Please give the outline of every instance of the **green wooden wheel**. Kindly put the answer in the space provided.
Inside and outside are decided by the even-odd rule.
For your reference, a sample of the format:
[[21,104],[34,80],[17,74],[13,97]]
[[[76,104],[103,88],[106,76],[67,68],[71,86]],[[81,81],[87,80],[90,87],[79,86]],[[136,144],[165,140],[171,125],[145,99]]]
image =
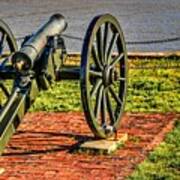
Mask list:
[[10,55],[17,50],[17,44],[14,36],[12,32],[8,26],[4,21],[0,20],[0,58],[4,58],[6,54],[6,56],[9,56]]
[[[0,20],[0,71],[4,72],[0,74],[0,109],[2,109],[6,104],[9,98],[12,93],[13,88],[14,84],[14,79],[11,77],[9,72],[8,74],[8,69],[11,69],[12,65],[12,64],[9,57],[16,51],[17,51],[17,44],[14,36],[7,24],[4,21]],[[6,72],[7,70],[7,73],[4,73]]]
[[82,50],[81,63],[80,76],[81,92],[82,104],[87,122],[90,128],[94,134],[97,138],[107,138],[114,135],[118,128],[120,123],[125,104],[127,84],[127,55],[123,33],[119,24],[117,20],[111,15],[106,14],[95,17],[91,22],[86,33]]

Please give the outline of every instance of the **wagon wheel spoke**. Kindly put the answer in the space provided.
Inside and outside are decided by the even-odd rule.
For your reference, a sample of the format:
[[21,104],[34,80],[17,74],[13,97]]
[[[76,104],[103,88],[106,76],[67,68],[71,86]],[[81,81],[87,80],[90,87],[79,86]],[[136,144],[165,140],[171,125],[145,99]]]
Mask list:
[[92,89],[90,93],[90,97],[93,97],[97,92],[102,84],[102,80],[100,79],[98,79]]
[[103,87],[102,85],[99,89],[96,100],[94,112],[96,118],[99,118],[99,116],[101,108],[101,104],[103,93]]
[[103,67],[102,66],[101,62],[99,58],[99,56],[95,47],[95,45],[93,45],[92,48],[92,56],[94,61],[97,68],[102,70]]
[[3,33],[1,38],[0,45],[0,54],[2,54],[5,44],[5,43],[7,39],[7,34],[5,33]]
[[106,89],[103,90],[102,103],[101,107],[102,119],[101,125],[102,123],[102,125],[106,123],[107,118],[106,109],[107,111],[107,106],[106,93]]
[[117,41],[117,39],[119,35],[118,33],[114,33],[112,39],[111,39],[107,54],[107,64],[109,64],[111,59],[112,53],[115,45]]
[[110,24],[109,23],[105,23],[104,32],[104,41],[103,44],[104,42],[103,47],[104,52],[103,50],[104,54],[104,60],[107,65],[107,53],[108,41],[110,34]]
[[89,71],[90,75],[90,76],[98,78],[102,78],[102,72],[97,71],[93,70],[91,70]]
[[122,59],[124,56],[124,54],[122,53],[120,54],[114,58],[110,64],[111,69],[112,68],[116,66]]
[[109,88],[109,91],[114,99],[118,105],[122,105],[122,102],[120,98],[116,93],[114,89],[113,89],[111,85]]
[[104,60],[103,45],[103,40],[102,31],[101,26],[97,32],[96,37],[97,41],[96,39],[98,53],[99,59],[102,66],[104,65]]
[[114,124],[115,122],[115,118],[112,105],[111,102],[108,92],[106,94],[107,104],[109,116],[110,116],[111,124]]

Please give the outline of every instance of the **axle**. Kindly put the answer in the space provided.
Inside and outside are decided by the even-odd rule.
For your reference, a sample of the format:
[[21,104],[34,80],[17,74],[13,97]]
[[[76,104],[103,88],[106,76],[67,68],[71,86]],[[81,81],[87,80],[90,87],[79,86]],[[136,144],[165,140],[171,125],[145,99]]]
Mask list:
[[69,67],[64,67],[60,68],[58,72],[57,73],[57,80],[79,80],[80,78],[80,68],[77,66],[73,66],[75,67],[67,66]]

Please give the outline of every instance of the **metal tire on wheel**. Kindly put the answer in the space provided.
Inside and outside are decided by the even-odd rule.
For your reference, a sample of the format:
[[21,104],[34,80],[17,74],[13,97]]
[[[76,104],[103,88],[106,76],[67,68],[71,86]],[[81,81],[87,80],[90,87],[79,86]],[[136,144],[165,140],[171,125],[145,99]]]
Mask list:
[[81,93],[82,103],[86,119],[89,126],[92,131],[97,138],[107,138],[114,135],[117,130],[119,126],[122,114],[124,110],[126,96],[127,82],[127,55],[123,33],[119,24],[117,20],[113,16],[108,14],[104,14],[96,17],[92,20],[90,24],[86,33],[82,50],[81,63],[80,75]]
[[3,50],[2,46],[7,42],[8,47],[9,45],[10,54],[16,51],[17,49],[17,44],[14,36],[12,32],[8,26],[4,21],[0,20],[0,38],[1,36],[0,43],[0,55],[2,55]]
[[[14,36],[7,24],[4,21],[0,20],[0,71],[5,71],[5,68],[12,65],[10,60],[9,58],[16,50],[17,52],[17,44]],[[14,80],[13,78],[9,78],[9,74],[8,72],[6,77],[6,75],[2,77],[2,73],[0,76],[0,111],[2,111],[3,107],[6,105],[8,100],[9,100],[10,96],[12,93],[13,92]]]

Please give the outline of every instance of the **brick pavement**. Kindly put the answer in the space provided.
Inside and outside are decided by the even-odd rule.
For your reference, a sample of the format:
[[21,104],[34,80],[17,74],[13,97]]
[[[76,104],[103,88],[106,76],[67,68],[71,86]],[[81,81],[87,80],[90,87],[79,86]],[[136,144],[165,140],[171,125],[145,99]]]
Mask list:
[[6,179],[10,180],[47,179],[80,180],[78,179],[87,180],[97,180],[101,179],[106,180],[123,179],[133,171],[137,164],[144,160],[150,150],[151,150],[162,141],[165,134],[172,129],[174,120],[180,115],[170,113],[168,114],[128,114],[124,115],[119,133],[126,132],[129,134],[129,139],[125,146],[112,155],[97,155],[81,153],[76,153],[72,151],[80,143],[86,139],[93,137],[85,121],[82,113],[75,112],[61,113],[48,113],[40,112],[38,113],[30,113],[26,115],[23,122],[18,129],[17,133],[14,135],[4,153],[0,158],[0,180]]

